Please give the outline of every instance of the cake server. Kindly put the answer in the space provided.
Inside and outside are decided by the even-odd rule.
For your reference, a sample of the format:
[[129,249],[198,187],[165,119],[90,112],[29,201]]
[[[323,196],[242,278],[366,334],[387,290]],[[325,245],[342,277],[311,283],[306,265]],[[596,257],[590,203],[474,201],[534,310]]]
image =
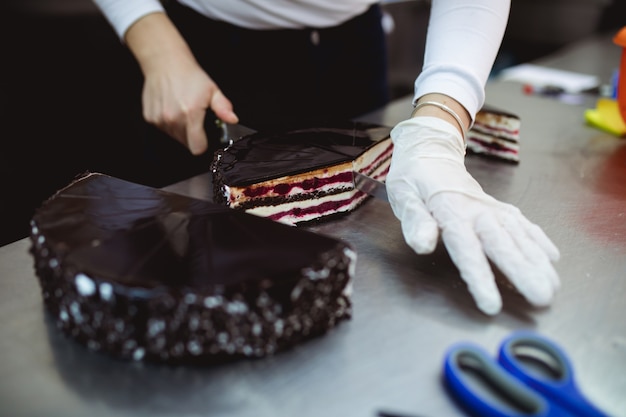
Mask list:
[[389,202],[385,183],[358,172],[353,172],[353,176],[355,188],[365,193],[374,197]]

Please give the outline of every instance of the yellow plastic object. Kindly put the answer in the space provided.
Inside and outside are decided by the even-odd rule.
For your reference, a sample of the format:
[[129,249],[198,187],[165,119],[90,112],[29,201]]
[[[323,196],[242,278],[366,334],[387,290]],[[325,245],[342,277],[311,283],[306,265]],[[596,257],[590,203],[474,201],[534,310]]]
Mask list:
[[626,25],[617,33],[613,39],[615,44],[622,47],[622,53],[620,66],[619,71],[619,78],[617,90],[617,96],[618,104],[621,116],[623,121],[626,121]]
[[597,102],[595,109],[589,109],[585,111],[585,120],[590,124],[594,126],[617,136],[622,136],[626,135],[626,124],[622,115],[617,101],[606,98],[600,98]]

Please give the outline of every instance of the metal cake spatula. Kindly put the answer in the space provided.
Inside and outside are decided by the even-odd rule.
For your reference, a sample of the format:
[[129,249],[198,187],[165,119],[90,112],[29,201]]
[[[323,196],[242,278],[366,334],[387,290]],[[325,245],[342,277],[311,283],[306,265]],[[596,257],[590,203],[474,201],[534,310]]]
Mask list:
[[389,202],[385,183],[358,172],[353,172],[355,187],[359,190],[365,192],[365,193],[374,197]]

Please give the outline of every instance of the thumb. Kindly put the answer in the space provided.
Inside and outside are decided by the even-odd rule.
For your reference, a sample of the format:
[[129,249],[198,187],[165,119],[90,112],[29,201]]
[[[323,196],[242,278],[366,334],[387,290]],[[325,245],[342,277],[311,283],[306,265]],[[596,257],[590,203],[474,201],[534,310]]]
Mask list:
[[415,192],[401,192],[399,193],[390,193],[389,197],[392,209],[397,218],[401,221],[401,225],[404,238],[406,242],[416,253],[421,254],[432,253],[436,247],[439,235],[439,229],[437,223],[428,210],[423,202]]

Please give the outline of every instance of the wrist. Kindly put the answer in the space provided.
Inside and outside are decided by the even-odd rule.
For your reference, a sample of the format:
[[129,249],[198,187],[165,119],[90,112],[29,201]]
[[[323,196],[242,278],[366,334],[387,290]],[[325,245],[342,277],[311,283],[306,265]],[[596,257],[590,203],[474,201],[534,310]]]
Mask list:
[[427,116],[436,117],[445,121],[453,125],[460,133],[463,138],[465,138],[465,134],[470,127],[472,119],[468,111],[458,102],[449,96],[438,93],[429,93],[420,97],[415,104],[414,110],[411,114],[411,118],[418,116]]
[[[454,160],[457,163],[464,164],[464,160],[466,149],[463,139],[456,125],[445,120],[439,117],[429,116],[419,116],[421,117],[410,118],[399,123],[392,129],[391,134],[394,145],[394,157],[402,158],[423,157]],[[397,154],[395,148],[399,151]]]
[[125,41],[131,51],[139,64],[144,74],[154,68],[158,68],[165,64],[183,62],[188,59],[195,60],[188,46],[174,25],[164,12],[156,12],[144,16],[130,26],[125,35]]

